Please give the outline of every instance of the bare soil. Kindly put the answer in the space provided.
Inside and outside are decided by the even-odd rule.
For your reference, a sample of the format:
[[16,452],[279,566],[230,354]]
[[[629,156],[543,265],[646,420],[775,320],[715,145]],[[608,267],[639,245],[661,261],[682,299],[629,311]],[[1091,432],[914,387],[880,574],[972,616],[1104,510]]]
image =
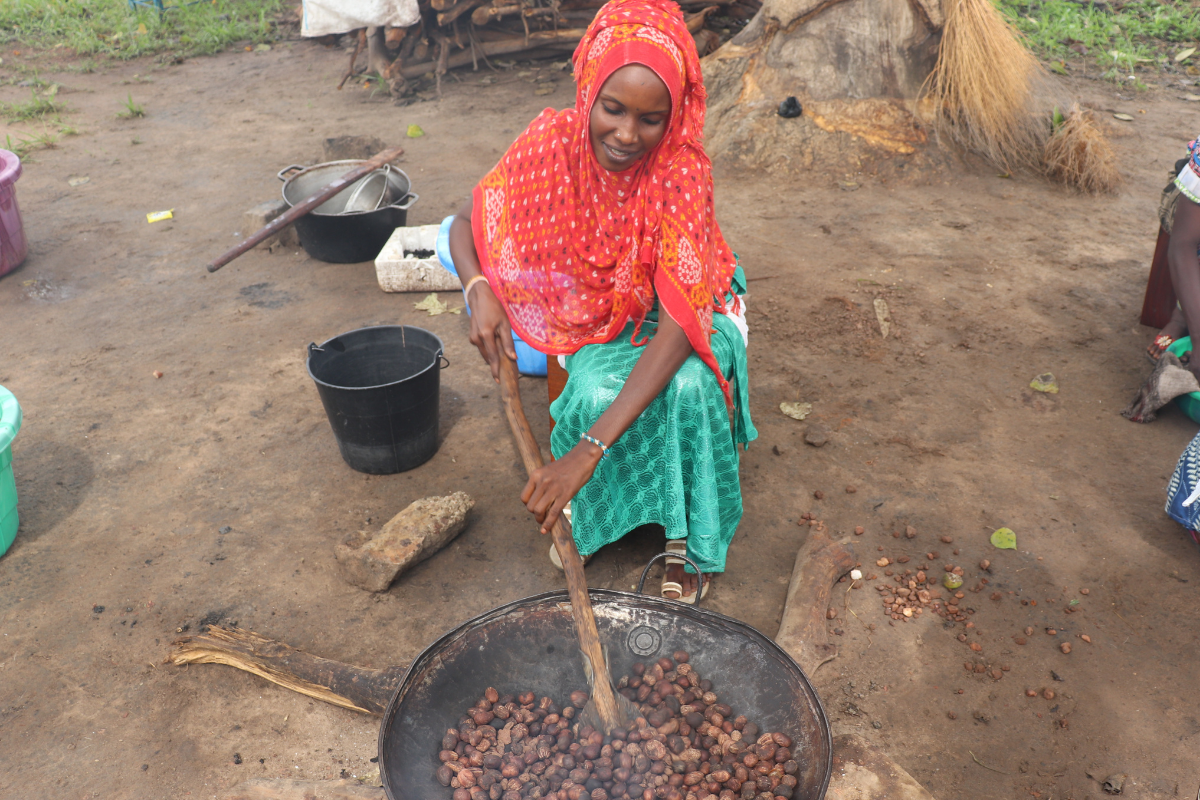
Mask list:
[[[318,263],[294,248],[249,254],[212,276],[203,264],[235,242],[243,210],[278,195],[277,169],[318,160],[324,138],[357,133],[402,144],[419,200],[409,224],[436,223],[456,206],[540,108],[574,101],[569,76],[544,65],[555,91],[539,96],[528,68],[447,78],[442,98],[403,107],[356,87],[335,91],[347,54],[306,42],[286,42],[267,52],[233,52],[167,67],[139,61],[88,74],[49,71],[80,133],[30,157],[17,189],[32,250],[25,266],[0,281],[0,381],[20,398],[26,420],[13,448],[23,527],[0,568],[0,796],[80,798],[216,797],[246,777],[373,777],[378,719],[321,704],[222,666],[167,667],[161,662],[177,633],[217,621],[236,624],[317,654],[372,667],[407,662],[443,631],[498,604],[563,585],[518,498],[523,472],[487,372],[466,340],[467,318],[415,311],[416,296],[381,293],[372,266]],[[773,635],[809,510],[857,545],[868,586],[840,585],[830,629],[842,655],[813,675],[836,732],[857,731],[884,749],[940,798],[1099,798],[1099,778],[1126,772],[1128,797],[1190,797],[1200,782],[1196,605],[1200,559],[1190,539],[1162,513],[1166,480],[1197,426],[1172,407],[1153,425],[1134,425],[1118,416],[1150,369],[1141,355],[1152,333],[1137,322],[1155,235],[1157,194],[1200,120],[1181,88],[1121,96],[1113,86],[1083,82],[1073,88],[1109,121],[1114,110],[1134,115],[1134,123],[1107,122],[1128,183],[1116,197],[1084,198],[1031,177],[1004,178],[975,161],[890,182],[861,175],[718,173],[719,219],[750,274],[752,411],[761,436],[743,457],[745,520],[707,605]],[[305,345],[366,324],[419,324],[442,337],[451,366],[442,373],[442,446],[432,461],[408,473],[374,478],[346,468],[304,365]],[[380,596],[348,586],[337,576],[332,546],[349,531],[377,527],[414,499],[460,489],[477,500],[467,531]],[[970,630],[928,614],[893,625],[872,586],[887,578],[874,561],[907,555],[939,577],[946,563],[964,567],[969,614]],[[602,551],[587,569],[594,585],[626,589],[661,542],[638,535]],[[546,438],[545,383],[525,380],[525,402],[540,436]],[[1017,551],[995,551],[987,536],[1002,524],[1017,531]],[[779,413],[780,401],[811,401],[814,414],[800,423]],[[1049,370],[1060,380],[1057,396],[1031,392],[1028,381]],[[879,297],[890,306],[893,335],[881,339],[872,304]],[[818,423],[831,430],[825,447],[805,445],[804,432]],[[148,112],[143,119],[117,119],[128,94]],[[27,100],[28,88],[4,86],[0,100]],[[977,662],[1002,671],[1000,680],[963,668]],[[145,213],[168,209],[175,219],[148,225]],[[410,123],[427,135],[405,140]]]

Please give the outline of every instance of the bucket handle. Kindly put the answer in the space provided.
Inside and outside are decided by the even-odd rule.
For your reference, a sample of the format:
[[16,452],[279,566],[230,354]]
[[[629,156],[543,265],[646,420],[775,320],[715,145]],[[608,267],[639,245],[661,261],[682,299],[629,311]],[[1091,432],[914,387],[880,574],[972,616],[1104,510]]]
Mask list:
[[277,177],[282,181],[287,181],[292,175],[288,173],[298,172],[306,168],[304,166],[297,164],[293,164],[284,168],[277,173]]
[[[670,557],[682,558],[695,570],[699,580],[703,580],[703,574],[696,563],[685,554],[663,552],[652,557],[645,567],[641,575],[636,588],[636,593],[643,594],[643,588],[650,569],[656,561]],[[698,591],[692,605],[698,606],[700,602],[700,596],[702,592]]]
[[[338,352],[345,352],[346,349],[344,344],[339,340],[335,339],[325,343],[329,348]],[[325,347],[317,345],[316,343],[310,343],[308,350],[310,355],[314,352],[325,352]]]
[[450,366],[450,362],[446,356],[443,353],[439,351],[437,357],[440,362],[438,366],[439,370],[445,369]]

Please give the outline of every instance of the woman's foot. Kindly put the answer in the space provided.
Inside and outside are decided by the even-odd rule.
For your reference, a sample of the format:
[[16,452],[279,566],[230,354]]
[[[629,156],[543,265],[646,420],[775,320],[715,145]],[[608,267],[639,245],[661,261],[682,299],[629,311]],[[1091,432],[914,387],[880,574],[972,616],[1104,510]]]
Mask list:
[[665,561],[666,567],[660,594],[664,598],[694,603],[699,590],[701,600],[706,594],[712,577],[705,574],[702,586],[697,575],[686,573],[684,557],[687,550],[686,537],[677,539],[670,539],[666,541],[665,552],[671,555]]
[[1186,319],[1180,307],[1176,306],[1170,321],[1159,333],[1147,349],[1147,356],[1151,362],[1157,362],[1170,345],[1187,334]]
[[[683,564],[669,564],[664,575],[662,596],[668,599],[679,600],[686,603],[694,603],[699,586],[698,575],[685,572]],[[704,574],[703,579],[704,583],[700,593],[700,599],[704,599],[706,595],[712,580],[712,574]]]

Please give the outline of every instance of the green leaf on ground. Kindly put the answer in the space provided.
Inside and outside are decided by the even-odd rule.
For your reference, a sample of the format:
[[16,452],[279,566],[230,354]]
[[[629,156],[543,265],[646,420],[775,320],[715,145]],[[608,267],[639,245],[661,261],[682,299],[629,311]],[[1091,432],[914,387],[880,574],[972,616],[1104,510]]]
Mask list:
[[782,413],[796,420],[803,420],[812,412],[812,404],[804,402],[781,402],[779,407]]
[[1059,389],[1055,376],[1051,373],[1047,372],[1038,375],[1030,382],[1029,386],[1036,391],[1044,393],[1057,394]]
[[1016,535],[1014,531],[1006,527],[1002,527],[997,530],[991,535],[990,540],[993,546],[999,549],[1016,549]]

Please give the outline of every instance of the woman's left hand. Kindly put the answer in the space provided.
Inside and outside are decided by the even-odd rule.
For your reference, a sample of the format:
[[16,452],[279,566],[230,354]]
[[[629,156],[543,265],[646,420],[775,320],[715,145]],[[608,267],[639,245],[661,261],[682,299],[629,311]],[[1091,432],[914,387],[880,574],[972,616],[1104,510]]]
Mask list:
[[564,507],[591,478],[601,454],[599,448],[582,442],[561,458],[534,471],[530,477],[521,495],[521,499],[540,524],[542,534],[548,533],[557,520]]

